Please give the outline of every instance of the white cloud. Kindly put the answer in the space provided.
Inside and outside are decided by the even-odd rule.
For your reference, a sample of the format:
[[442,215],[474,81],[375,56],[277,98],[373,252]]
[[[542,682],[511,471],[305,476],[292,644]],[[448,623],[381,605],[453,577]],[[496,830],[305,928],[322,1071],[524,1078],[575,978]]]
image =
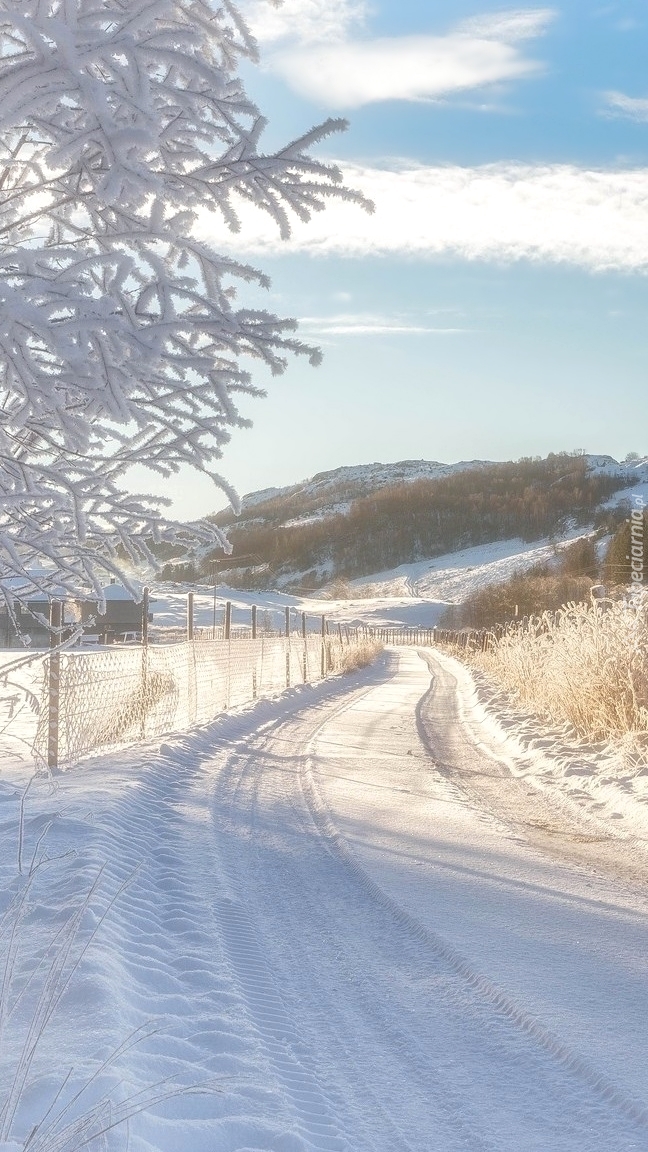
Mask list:
[[545,32],[548,26],[555,18],[555,10],[548,8],[538,9],[508,10],[463,20],[456,30],[475,37],[497,39],[510,43],[539,36]]
[[648,121],[648,98],[634,98],[615,91],[604,93],[608,114],[633,119],[639,121]]
[[269,0],[247,0],[240,7],[253,34],[262,44],[271,44],[287,39],[301,43],[335,41],[344,38],[354,26],[361,25],[368,13],[364,0],[285,0],[277,6]]
[[458,327],[441,327],[409,322],[403,317],[388,317],[366,313],[356,314],[343,313],[339,315],[300,318],[299,322],[302,329],[311,330],[322,335],[356,335],[360,334],[387,335],[391,334],[406,335],[436,334],[443,335],[460,333],[466,330]]
[[283,243],[271,221],[242,202],[241,207],[242,232],[232,238],[213,216],[202,215],[201,230],[221,246],[237,252],[306,252],[313,255],[442,257],[507,262],[525,260],[568,263],[591,269],[648,269],[648,169],[598,171],[564,165],[530,166],[515,164],[496,164],[473,168],[455,166],[374,168],[348,164],[343,172],[347,183],[360,189],[375,202],[376,210],[371,217],[351,204],[333,202],[307,224],[296,222],[291,240]]
[[413,36],[341,43],[335,46],[323,45],[276,53],[270,59],[270,68],[281,75],[300,95],[327,106],[349,108],[386,100],[405,100],[416,101],[438,99],[453,93],[526,77],[539,71],[541,65],[523,56],[513,45],[496,39],[471,37],[461,32],[443,37]]
[[281,76],[299,94],[330,107],[354,107],[386,99],[433,100],[457,92],[527,77],[539,71],[542,65],[524,55],[518,43],[541,35],[554,16],[552,9],[539,8],[498,12],[465,21],[444,35],[417,34],[399,37],[353,39],[350,35],[354,25],[362,25],[368,12],[363,0],[288,0],[277,10],[261,0],[251,0],[246,15],[258,39],[268,47],[262,61],[269,70]]

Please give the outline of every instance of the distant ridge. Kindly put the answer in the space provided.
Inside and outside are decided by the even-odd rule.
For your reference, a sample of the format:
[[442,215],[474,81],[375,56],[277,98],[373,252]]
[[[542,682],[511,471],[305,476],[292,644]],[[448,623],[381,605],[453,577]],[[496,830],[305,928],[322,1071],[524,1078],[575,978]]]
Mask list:
[[[478,459],[446,463],[434,460],[413,459],[388,463],[376,462],[354,465],[346,465],[317,473],[313,476],[283,487],[270,487],[245,494],[242,499],[242,512],[261,505],[286,498],[321,498],[333,492],[337,499],[354,499],[385,487],[427,479],[437,479],[479,467],[510,462]],[[615,476],[636,472],[639,482],[648,478],[648,457],[620,462],[610,455],[582,453],[574,459],[584,459],[589,470]],[[219,517],[228,515],[230,508],[221,510]],[[344,497],[339,490],[346,490]]]
[[423,479],[436,479],[461,471],[486,465],[493,462],[485,460],[462,461],[450,464],[425,460],[405,460],[392,463],[377,462],[340,467],[318,473],[311,477],[283,488],[273,487],[246,494],[241,501],[243,510],[284,497],[301,496],[321,496],[333,489],[348,487],[350,499],[384,487],[388,487],[401,483],[411,483]]

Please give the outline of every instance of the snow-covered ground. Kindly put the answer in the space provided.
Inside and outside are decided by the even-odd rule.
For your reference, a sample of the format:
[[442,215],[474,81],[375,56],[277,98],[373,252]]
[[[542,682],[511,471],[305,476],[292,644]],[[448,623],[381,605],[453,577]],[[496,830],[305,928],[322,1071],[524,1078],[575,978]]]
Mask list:
[[[15,1114],[0,1136],[19,1143],[53,1105],[32,1152],[77,1152],[78,1134],[65,1143],[55,1131],[105,1096],[130,1119],[109,1133],[107,1148],[137,1152],[550,1152],[627,1152],[648,1147],[648,1111],[645,1106],[648,913],[648,817],[640,785],[596,779],[602,750],[571,750],[579,788],[571,787],[563,756],[551,770],[551,748],[511,734],[515,716],[494,697],[495,717],[465,671],[445,654],[388,649],[375,667],[263,702],[165,742],[94,759],[56,779],[36,778],[25,795],[28,767],[15,764],[0,775],[2,907],[22,891],[6,1005],[11,1009],[0,1052],[0,1084],[17,1081]],[[54,1011],[46,1026],[36,995],[64,941],[70,949],[49,982]],[[34,1017],[42,1037],[23,1083],[17,1051]]]

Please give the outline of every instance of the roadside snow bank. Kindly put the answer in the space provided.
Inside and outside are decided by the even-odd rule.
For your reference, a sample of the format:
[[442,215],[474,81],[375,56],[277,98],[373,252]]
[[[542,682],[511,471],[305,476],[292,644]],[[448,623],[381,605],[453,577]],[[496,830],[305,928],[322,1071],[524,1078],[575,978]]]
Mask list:
[[522,709],[512,694],[494,684],[484,671],[466,665],[442,651],[435,649],[435,658],[456,677],[458,705],[462,721],[470,733],[474,744],[487,754],[505,763],[513,775],[525,779],[533,786],[563,797],[597,820],[605,822],[611,834],[624,839],[631,837],[648,845],[648,767],[622,740],[591,742],[580,739],[572,726],[566,723],[562,726],[552,725],[535,714]]

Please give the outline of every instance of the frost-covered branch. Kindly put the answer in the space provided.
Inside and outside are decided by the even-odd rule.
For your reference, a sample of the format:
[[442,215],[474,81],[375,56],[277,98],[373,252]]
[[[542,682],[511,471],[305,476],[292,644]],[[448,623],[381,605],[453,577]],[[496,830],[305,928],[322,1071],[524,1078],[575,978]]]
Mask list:
[[[15,593],[10,577],[22,576],[27,594],[34,569],[41,569],[38,585],[96,588],[128,558],[138,564],[151,560],[154,542],[178,536],[178,527],[163,516],[162,503],[125,492],[123,476],[135,462],[167,476],[188,465],[211,476],[232,428],[246,424],[235,407],[238,394],[261,395],[242,357],[282,373],[289,355],[306,355],[316,364],[319,353],[294,337],[294,322],[236,304],[236,293],[248,282],[268,283],[260,272],[215,252],[191,233],[199,207],[219,211],[231,230],[239,230],[235,198],[247,199],[272,216],[283,236],[289,235],[291,217],[306,219],[332,196],[363,203],[362,198],[342,185],[338,169],[312,157],[310,149],[345,124],[332,119],[270,156],[259,151],[264,122],[235,73],[242,57],[255,58],[255,45],[232,4],[195,0],[0,0],[0,569],[0,590],[9,600]],[[192,531],[198,547],[226,543],[211,524]]]

